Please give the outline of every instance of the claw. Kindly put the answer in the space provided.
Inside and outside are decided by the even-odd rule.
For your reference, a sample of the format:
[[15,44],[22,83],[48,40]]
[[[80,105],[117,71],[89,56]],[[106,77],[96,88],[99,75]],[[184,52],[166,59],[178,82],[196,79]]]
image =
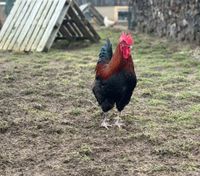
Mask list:
[[101,127],[103,127],[107,129],[110,129],[107,127],[109,127],[113,126],[111,125],[105,121],[104,121],[101,123]]
[[110,129],[107,127],[109,127],[113,126],[111,125],[107,122],[107,115],[108,114],[104,113],[102,115],[104,118],[103,122],[101,123],[101,127],[103,127],[107,129]]
[[120,120],[118,118],[115,123],[113,124],[119,128],[122,128],[120,127],[125,126],[125,124],[118,121]]
[[125,125],[125,124],[118,121],[117,121],[113,124],[116,126],[119,128],[120,128]]
[[116,122],[113,124],[119,128],[122,128],[120,127],[125,126],[125,125],[126,124],[122,123],[122,119],[120,118],[121,114],[121,112],[120,112],[116,119]]

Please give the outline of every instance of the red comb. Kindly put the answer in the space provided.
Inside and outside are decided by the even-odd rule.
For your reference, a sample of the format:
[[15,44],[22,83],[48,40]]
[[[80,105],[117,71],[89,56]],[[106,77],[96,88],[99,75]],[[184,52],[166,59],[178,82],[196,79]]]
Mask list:
[[131,34],[127,34],[124,32],[123,32],[120,37],[119,41],[122,42],[122,41],[126,42],[127,45],[131,45],[135,42],[134,41],[132,37]]

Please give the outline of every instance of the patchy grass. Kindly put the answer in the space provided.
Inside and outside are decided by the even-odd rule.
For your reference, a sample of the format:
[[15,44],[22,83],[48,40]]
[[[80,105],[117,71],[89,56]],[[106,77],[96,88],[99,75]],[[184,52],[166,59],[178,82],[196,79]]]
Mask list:
[[[102,29],[98,31],[102,39],[98,44],[80,43],[65,44],[65,42],[56,43],[49,53],[32,53],[28,54],[12,53],[0,53],[0,144],[0,175],[49,175],[60,176],[69,175],[92,176],[141,175],[169,175],[178,176],[199,175],[200,169],[200,66],[198,57],[189,46],[141,34],[134,34],[135,42],[133,53],[138,79],[138,84],[130,104],[125,108],[123,117],[126,125],[122,130],[113,127],[108,130],[100,128],[101,112],[92,94],[91,89],[94,78],[94,70],[100,47],[108,36],[111,40],[115,48],[121,31],[116,29],[110,30]],[[116,111],[110,112],[111,122],[116,115]]]

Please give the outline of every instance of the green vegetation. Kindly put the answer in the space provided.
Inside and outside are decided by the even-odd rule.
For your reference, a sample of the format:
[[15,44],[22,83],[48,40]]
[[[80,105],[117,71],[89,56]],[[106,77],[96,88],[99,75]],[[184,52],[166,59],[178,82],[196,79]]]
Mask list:
[[[135,90],[130,104],[125,108],[123,118],[126,125],[122,130],[112,126],[109,130],[101,128],[101,111],[91,91],[94,78],[94,70],[100,48],[108,36],[115,47],[121,31],[117,29],[102,29],[98,31],[102,39],[98,44],[91,44],[87,42],[79,42],[68,44],[64,42],[56,42],[49,53],[29,53],[29,54],[1,52],[0,57],[0,157],[0,175],[54,175],[107,176],[126,175],[179,176],[198,175],[200,171],[200,59],[195,54],[191,46],[137,33],[133,34],[135,41],[133,52],[135,67],[138,78],[138,84]],[[111,124],[117,114],[115,109],[110,114]]]

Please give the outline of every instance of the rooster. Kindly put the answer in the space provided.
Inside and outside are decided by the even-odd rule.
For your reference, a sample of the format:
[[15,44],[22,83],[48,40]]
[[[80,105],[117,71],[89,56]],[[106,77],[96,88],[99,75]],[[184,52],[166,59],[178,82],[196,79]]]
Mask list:
[[122,33],[120,37],[119,42],[113,55],[112,46],[108,38],[105,44],[100,50],[99,59],[96,66],[96,73],[94,85],[92,90],[103,112],[102,114],[104,118],[103,123],[102,121],[101,126],[107,128],[112,125],[108,124],[107,112],[112,109],[115,105],[119,113],[114,124],[120,128],[123,124],[121,118],[121,112],[124,108],[129,102],[131,98],[133,91],[136,86],[137,82],[136,73],[135,75],[134,65],[131,54],[131,48],[134,42],[130,34]]

